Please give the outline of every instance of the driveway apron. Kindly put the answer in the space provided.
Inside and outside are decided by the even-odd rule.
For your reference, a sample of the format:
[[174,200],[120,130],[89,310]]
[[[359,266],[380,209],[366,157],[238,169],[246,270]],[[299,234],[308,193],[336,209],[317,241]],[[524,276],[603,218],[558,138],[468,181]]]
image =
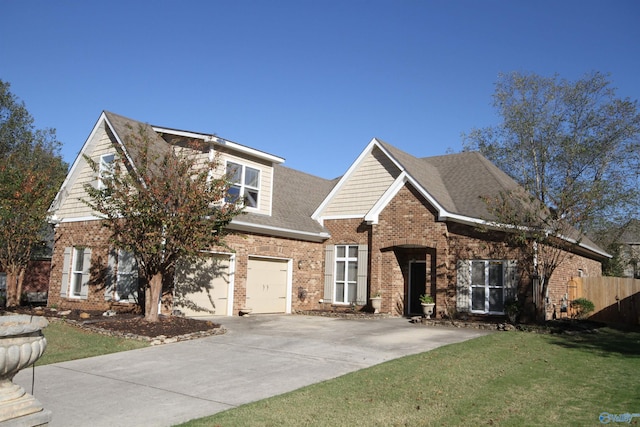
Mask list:
[[240,405],[280,394],[393,359],[430,350],[440,346],[477,337],[487,333],[477,330],[416,325],[403,318],[375,319],[346,319],[315,316],[282,315],[212,318],[227,329],[227,334],[38,367],[19,372],[13,380],[31,393],[33,380],[33,394],[53,415],[51,427],[98,426],[169,426],[236,407]]

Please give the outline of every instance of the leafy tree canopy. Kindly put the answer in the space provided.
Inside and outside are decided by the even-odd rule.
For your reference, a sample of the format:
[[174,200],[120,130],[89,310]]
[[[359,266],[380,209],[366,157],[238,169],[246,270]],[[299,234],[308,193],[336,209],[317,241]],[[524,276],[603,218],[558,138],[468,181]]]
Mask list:
[[606,75],[595,71],[574,82],[559,78],[514,72],[501,75],[496,85],[493,103],[502,121],[499,125],[473,131],[466,136],[466,149],[477,149],[518,182],[546,207],[551,208],[553,213],[583,231],[592,231],[610,222],[628,218],[638,212],[640,200],[640,146],[638,137],[640,133],[640,115],[637,109],[637,101],[618,97]]
[[20,300],[24,273],[34,248],[41,244],[49,206],[64,178],[68,167],[59,154],[61,143],[57,140],[54,129],[35,129],[34,121],[23,103],[10,92],[10,84],[0,80],[0,265],[7,273],[7,305],[17,305]]
[[492,101],[503,122],[495,126],[474,130],[465,137],[465,148],[478,150],[508,174],[523,187],[524,192],[514,191],[486,202],[496,224],[508,231],[505,235],[520,247],[533,264],[534,302],[538,319],[543,321],[549,280],[556,269],[568,257],[567,249],[585,239],[584,235],[637,212],[640,201],[639,187],[640,159],[640,115],[637,110],[637,102],[617,97],[605,75],[595,72],[573,82],[555,76],[549,77],[516,72],[500,75]]
[[218,246],[224,246],[225,226],[242,211],[242,205],[222,203],[228,191],[229,183],[224,176],[216,178],[212,173],[217,169],[218,159],[203,161],[203,152],[208,152],[208,147],[202,147],[203,141],[195,140],[185,147],[169,145],[146,126],[141,125],[136,129],[130,128],[125,141],[126,152],[120,148],[108,174],[96,160],[85,157],[96,174],[101,174],[98,185],[87,184],[85,188],[90,198],[84,202],[106,219],[105,225],[112,231],[112,243],[116,247],[133,253],[145,280],[145,318],[150,321],[157,321],[157,303],[165,283],[165,291],[170,291],[167,286],[178,261],[197,257],[202,251]]

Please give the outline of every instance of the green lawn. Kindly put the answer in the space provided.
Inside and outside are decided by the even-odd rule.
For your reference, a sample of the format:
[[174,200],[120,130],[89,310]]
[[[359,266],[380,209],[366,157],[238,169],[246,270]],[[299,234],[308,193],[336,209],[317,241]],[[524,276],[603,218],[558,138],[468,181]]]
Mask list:
[[140,348],[148,346],[148,343],[139,341],[108,336],[86,331],[60,321],[50,321],[48,326],[42,330],[47,340],[47,345],[44,355],[36,362],[36,366],[112,353]]
[[[604,327],[596,333],[576,336],[513,332],[496,333],[463,343],[446,346],[429,352],[392,361],[279,396],[250,404],[206,418],[189,422],[182,426],[386,426],[473,426],[488,425],[511,426],[599,426],[599,414],[606,411],[613,414],[640,413],[640,332],[623,332]],[[634,418],[633,422],[640,423],[640,418]]]

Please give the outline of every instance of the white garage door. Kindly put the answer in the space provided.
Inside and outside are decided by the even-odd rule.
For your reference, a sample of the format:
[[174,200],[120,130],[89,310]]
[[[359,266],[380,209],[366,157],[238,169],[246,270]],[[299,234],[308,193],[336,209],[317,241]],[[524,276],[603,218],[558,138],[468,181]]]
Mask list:
[[252,313],[285,313],[287,302],[287,288],[288,266],[287,261],[268,259],[250,258],[248,262],[247,287],[246,293],[247,303],[247,307],[252,309]]
[[228,315],[228,299],[230,284],[230,274],[231,262],[229,256],[216,255],[204,257],[197,264],[183,264],[178,267],[176,273],[176,309],[191,317],[218,315]]

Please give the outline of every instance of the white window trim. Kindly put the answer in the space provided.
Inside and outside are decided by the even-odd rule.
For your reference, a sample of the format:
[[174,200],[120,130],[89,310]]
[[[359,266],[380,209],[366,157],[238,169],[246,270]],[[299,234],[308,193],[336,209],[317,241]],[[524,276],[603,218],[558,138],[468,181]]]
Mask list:
[[[335,272],[334,277],[333,296],[333,300],[336,305],[350,305],[357,301],[348,301],[348,288],[350,284],[354,285],[356,288],[356,300],[358,299],[357,288],[358,255],[356,251],[356,257],[349,257],[349,249],[354,246],[358,252],[358,245],[343,244],[345,245],[335,245],[335,254],[334,261],[335,265],[334,270]],[[337,291],[338,277],[338,262],[344,262],[344,285],[342,298],[346,301],[338,301]],[[356,271],[356,276],[355,280],[348,280],[349,264],[351,263],[355,263]],[[339,257],[338,254],[339,248],[344,248],[345,252],[345,257]]]
[[[242,203],[245,209],[254,210],[259,210],[260,208],[261,188],[262,170],[258,168],[247,165],[240,162],[231,160],[227,160],[225,164],[225,174],[228,169],[230,164],[236,165],[241,167],[240,182],[232,182],[232,185],[240,187],[240,191],[239,192]],[[254,170],[258,173],[258,182],[256,187],[246,185],[245,182],[246,172],[247,168]],[[256,206],[249,206],[243,203],[245,199],[244,195],[247,190],[251,190],[257,192],[256,202]]]
[[[104,189],[105,187],[103,183],[103,177],[108,173],[113,173],[114,169],[115,155],[114,153],[108,153],[100,156],[99,165],[98,177],[97,184],[97,188],[100,190]],[[110,158],[109,162],[106,158]]]
[[[87,248],[81,247],[73,247],[70,270],[71,269],[69,278],[70,278],[68,285],[68,297],[75,299],[81,299],[82,295],[82,286],[83,274],[85,273],[84,258],[84,253]],[[76,270],[77,263],[79,256],[83,263],[81,270]],[[76,280],[79,280],[78,287],[78,292],[76,295],[75,290]]]
[[[471,259],[469,265],[470,273],[469,294],[469,304],[471,313],[477,314],[500,315],[505,315],[504,304],[507,300],[508,288],[507,277],[506,277],[508,270],[508,260],[486,259]],[[478,286],[473,285],[473,263],[477,263],[479,262],[484,263],[485,275],[485,281],[484,288],[486,293],[485,296],[485,310],[473,310],[473,288]],[[503,307],[503,311],[490,311],[489,307],[490,289],[495,289],[499,288],[502,289]],[[495,263],[498,262],[502,264],[502,286],[491,286],[489,282],[489,270],[491,263]]]

